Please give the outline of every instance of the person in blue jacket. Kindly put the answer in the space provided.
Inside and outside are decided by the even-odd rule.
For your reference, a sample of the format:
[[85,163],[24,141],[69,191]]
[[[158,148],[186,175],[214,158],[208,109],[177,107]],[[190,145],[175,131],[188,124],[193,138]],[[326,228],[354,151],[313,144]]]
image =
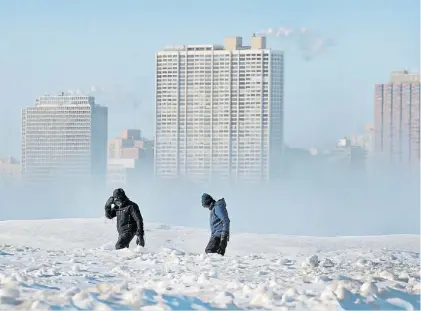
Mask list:
[[202,206],[210,210],[210,221],[211,237],[207,246],[206,245],[205,253],[217,253],[224,256],[229,239],[230,231],[230,221],[226,207],[226,204],[224,198],[220,199],[216,201],[208,194],[204,193],[202,196]]

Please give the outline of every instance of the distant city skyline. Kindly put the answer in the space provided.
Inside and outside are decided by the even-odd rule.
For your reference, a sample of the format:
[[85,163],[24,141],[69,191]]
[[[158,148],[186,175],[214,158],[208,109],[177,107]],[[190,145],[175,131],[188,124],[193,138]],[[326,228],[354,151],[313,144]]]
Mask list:
[[210,7],[200,2],[179,2],[163,1],[147,2],[127,1],[123,4],[111,1],[67,2],[56,3],[49,1],[42,0],[35,2],[5,2],[0,13],[1,56],[0,61],[0,155],[20,157],[20,109],[33,103],[33,99],[45,93],[54,93],[71,89],[91,90],[98,103],[109,107],[109,135],[114,136],[128,124],[142,129],[146,137],[153,137],[154,93],[154,52],[170,44],[182,45],[190,42],[211,43],[230,33],[246,37],[263,30],[284,28],[299,29],[306,28],[318,38],[328,38],[329,45],[314,57],[304,57],[302,50],[312,48],[298,38],[277,36],[275,31],[268,38],[268,47],[285,50],[285,73],[288,78],[285,84],[285,143],[296,147],[328,146],[340,136],[356,132],[374,119],[372,100],[374,84],[384,82],[391,71],[406,68],[412,71],[419,68],[419,1],[412,0],[403,2],[388,0],[341,2],[335,0],[307,1],[287,1],[245,2],[237,0],[226,2],[218,0]]

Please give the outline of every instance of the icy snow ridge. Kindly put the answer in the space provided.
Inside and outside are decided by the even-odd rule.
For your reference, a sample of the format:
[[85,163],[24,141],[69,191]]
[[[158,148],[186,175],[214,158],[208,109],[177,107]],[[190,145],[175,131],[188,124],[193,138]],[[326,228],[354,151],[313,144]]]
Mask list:
[[96,219],[78,220],[18,221],[0,222],[0,243],[8,243],[0,245],[0,309],[5,310],[187,310],[228,310],[259,309],[336,310],[369,309],[420,310],[420,291],[419,236],[346,237],[340,238],[281,237],[258,235],[233,235],[225,257],[203,254],[202,250],[208,241],[207,231],[147,224],[146,248],[136,248],[133,241],[131,249],[113,250],[115,239],[114,224]]

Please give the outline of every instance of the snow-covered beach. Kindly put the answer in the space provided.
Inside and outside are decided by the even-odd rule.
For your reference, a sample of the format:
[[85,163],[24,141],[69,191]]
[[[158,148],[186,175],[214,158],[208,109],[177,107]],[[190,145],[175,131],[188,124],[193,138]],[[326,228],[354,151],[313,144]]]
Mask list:
[[207,230],[145,223],[146,248],[137,248],[133,240],[130,249],[115,251],[114,246],[116,239],[115,224],[106,219],[86,219],[0,221],[0,309],[74,310],[140,310],[245,309],[354,310],[381,309],[420,310],[420,235],[399,235],[356,237],[310,237],[246,234],[232,234],[225,257],[202,254],[209,237]]

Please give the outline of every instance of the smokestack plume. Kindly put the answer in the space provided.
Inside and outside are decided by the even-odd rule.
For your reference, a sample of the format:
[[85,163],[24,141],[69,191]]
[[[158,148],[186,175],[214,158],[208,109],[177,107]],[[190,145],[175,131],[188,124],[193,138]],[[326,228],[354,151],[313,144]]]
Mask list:
[[288,42],[292,42],[300,51],[304,60],[309,61],[315,58],[319,54],[325,51],[330,47],[334,45],[333,40],[330,38],[322,36],[315,32],[310,30],[305,27],[295,29],[287,27],[281,27],[279,28],[269,28],[265,30],[259,31],[255,33],[256,35],[270,37],[277,37],[285,43]]

